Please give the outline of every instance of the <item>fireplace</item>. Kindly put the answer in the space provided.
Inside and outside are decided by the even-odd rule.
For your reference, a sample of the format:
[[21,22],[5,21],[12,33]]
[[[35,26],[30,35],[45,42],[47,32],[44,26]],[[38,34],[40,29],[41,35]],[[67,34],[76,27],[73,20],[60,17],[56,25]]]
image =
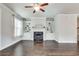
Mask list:
[[42,43],[43,41],[43,32],[34,32],[34,42],[38,43]]

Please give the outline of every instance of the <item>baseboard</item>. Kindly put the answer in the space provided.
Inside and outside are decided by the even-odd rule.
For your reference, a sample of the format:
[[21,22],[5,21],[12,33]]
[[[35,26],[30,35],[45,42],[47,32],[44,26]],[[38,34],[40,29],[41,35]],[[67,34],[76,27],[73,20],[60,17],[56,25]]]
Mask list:
[[20,39],[23,40],[34,40],[32,39]]
[[0,49],[0,51],[4,49],[17,43],[21,41],[22,40],[17,40],[13,42],[7,45],[6,45]]
[[56,43],[58,43],[58,41],[56,40],[52,40]]
[[77,41],[58,41],[58,43],[77,43]]

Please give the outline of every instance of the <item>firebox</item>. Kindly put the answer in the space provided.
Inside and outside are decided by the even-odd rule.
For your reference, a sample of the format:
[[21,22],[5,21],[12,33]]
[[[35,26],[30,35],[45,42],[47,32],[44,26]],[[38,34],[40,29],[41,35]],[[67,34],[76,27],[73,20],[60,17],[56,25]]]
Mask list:
[[43,32],[34,32],[34,42],[38,43],[42,43],[43,41]]

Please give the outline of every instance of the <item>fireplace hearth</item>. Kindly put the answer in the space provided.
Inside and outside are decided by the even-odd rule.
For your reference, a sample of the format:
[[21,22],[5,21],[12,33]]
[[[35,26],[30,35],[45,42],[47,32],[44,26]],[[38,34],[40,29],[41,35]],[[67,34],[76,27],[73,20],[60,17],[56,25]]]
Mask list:
[[34,42],[37,43],[42,43],[43,41],[43,32],[34,32]]

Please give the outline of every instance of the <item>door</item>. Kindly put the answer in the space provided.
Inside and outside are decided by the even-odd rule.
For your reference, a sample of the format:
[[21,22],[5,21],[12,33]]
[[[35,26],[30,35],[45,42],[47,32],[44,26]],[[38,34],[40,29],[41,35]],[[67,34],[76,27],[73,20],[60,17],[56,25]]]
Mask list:
[[77,17],[77,41],[79,44],[79,17]]

